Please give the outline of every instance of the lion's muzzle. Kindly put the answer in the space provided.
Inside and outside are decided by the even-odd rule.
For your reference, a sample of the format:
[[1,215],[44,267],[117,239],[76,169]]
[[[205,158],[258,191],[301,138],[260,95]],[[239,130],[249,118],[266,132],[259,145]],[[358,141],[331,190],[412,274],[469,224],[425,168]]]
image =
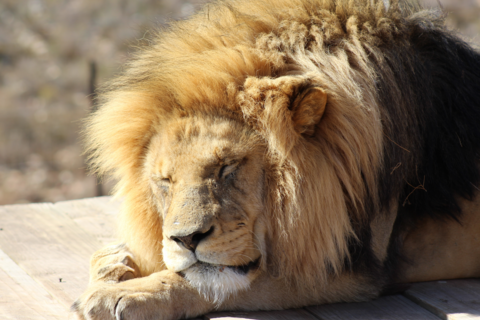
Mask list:
[[183,245],[185,248],[194,252],[196,248],[200,242],[201,241],[206,238],[211,234],[213,233],[214,228],[213,226],[206,232],[202,232],[202,230],[199,230],[189,234],[190,235],[182,236],[173,236],[175,235],[170,236],[170,239],[174,241],[180,245]]

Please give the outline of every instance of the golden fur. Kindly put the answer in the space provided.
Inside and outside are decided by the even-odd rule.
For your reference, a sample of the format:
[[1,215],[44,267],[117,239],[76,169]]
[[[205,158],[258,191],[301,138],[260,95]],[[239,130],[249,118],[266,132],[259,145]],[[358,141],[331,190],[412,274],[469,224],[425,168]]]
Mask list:
[[[127,243],[141,241],[138,246],[146,249],[141,255],[145,260],[161,262],[155,257],[161,250],[158,246],[161,222],[157,220],[147,183],[142,181],[143,159],[145,147],[164,118],[197,112],[220,114],[230,111],[243,112],[248,121],[256,122],[265,131],[261,134],[270,139],[271,157],[278,173],[269,197],[272,231],[272,245],[279,247],[272,252],[287,252],[277,259],[283,274],[319,275],[319,260],[327,263],[336,271],[340,270],[347,251],[346,237],[354,233],[346,210],[349,205],[361,207],[365,192],[361,172],[371,175],[366,177],[370,191],[375,189],[375,171],[367,169],[378,167],[381,157],[382,135],[373,81],[366,54],[359,41],[347,44],[344,50],[327,53],[324,48],[345,34],[338,25],[338,12],[360,9],[338,6],[333,13],[325,10],[316,18],[323,23],[307,31],[302,22],[311,18],[304,12],[303,1],[248,1],[248,12],[269,13],[274,7],[279,16],[259,16],[253,25],[249,17],[236,16],[225,6],[209,6],[192,19],[172,26],[168,33],[163,33],[158,43],[141,51],[124,76],[117,79],[111,85],[116,87],[104,96],[102,106],[89,123],[87,138],[95,167],[102,173],[112,170],[119,180],[116,194],[125,197],[124,218],[129,229],[120,231]],[[262,93],[267,97],[281,89],[267,77],[318,69],[314,66],[319,63],[322,71],[303,76],[301,80],[306,81],[311,78],[326,91],[329,97],[329,107],[316,134],[317,140],[295,139],[299,135],[286,130],[282,112],[288,112],[287,100],[274,106],[285,110],[271,110],[272,115],[262,115],[259,111],[261,100],[256,96]],[[351,18],[348,31],[352,38],[359,33],[356,19],[365,20],[379,9],[369,6],[360,10],[365,17]],[[307,58],[304,51],[306,34],[323,40],[314,48],[309,48],[315,60]],[[140,262],[147,274],[161,269],[162,265],[152,266]],[[239,13],[247,11],[242,2],[231,3]],[[161,73],[148,76],[155,63]],[[270,47],[283,47],[286,53],[265,49]],[[353,59],[359,70],[350,68],[349,59]],[[143,240],[136,239],[138,233],[149,236]],[[308,181],[299,181],[307,172],[309,177]],[[300,70],[289,70],[289,64],[293,64]],[[347,190],[348,199],[343,196],[342,186]],[[190,25],[201,26],[192,33]],[[253,36],[258,33],[266,34],[258,39]],[[288,21],[293,14],[299,21]],[[325,215],[315,215],[321,209]],[[297,237],[298,232],[305,236]],[[231,110],[222,110],[226,106]]]
[[[297,0],[228,0],[206,5],[203,10],[188,20],[176,22],[154,36],[150,44],[141,48],[122,74],[105,87],[100,99],[101,107],[87,120],[86,139],[91,166],[100,174],[112,173],[118,180],[114,194],[124,198],[120,233],[127,246],[101,251],[92,261],[92,286],[74,307],[79,317],[98,319],[120,312],[115,302],[126,294],[134,301],[137,293],[152,304],[146,310],[131,314],[169,319],[196,315],[212,310],[215,302],[218,309],[276,309],[339,301],[355,301],[376,297],[388,279],[386,275],[374,285],[368,272],[359,273],[352,258],[352,243],[362,242],[362,233],[370,226],[372,231],[368,246],[372,248],[374,265],[383,265],[388,257],[387,251],[397,213],[400,190],[394,189],[387,205],[382,205],[380,178],[386,171],[386,145],[393,142],[398,153],[411,152],[390,137],[389,124],[399,125],[407,120],[387,115],[378,86],[378,66],[386,62],[382,46],[408,43],[407,18],[419,9],[392,1],[387,11],[383,1]],[[183,263],[196,263],[190,252],[175,243],[186,234],[175,226],[179,221],[183,228],[203,233],[213,232],[199,252],[208,245],[215,269],[211,275],[217,277],[228,294],[220,295],[221,287],[204,288],[194,271],[185,271],[187,283],[174,272],[184,272]],[[228,210],[215,203],[213,193],[223,194],[216,184],[227,183],[221,172],[225,167],[235,173],[244,196],[228,190],[225,197],[241,204],[242,210],[231,212],[244,228],[239,231],[225,216]],[[223,267],[252,263],[260,258],[259,269],[226,285]],[[385,68],[386,82],[393,92],[400,92],[395,75]],[[175,295],[193,302],[188,308],[168,296]],[[209,169],[215,181],[204,184],[199,182]],[[205,225],[206,212],[222,212]],[[229,164],[227,159],[247,159],[244,168],[237,162]],[[436,27],[440,20],[426,16],[425,21]],[[211,194],[198,196],[200,187],[209,188]],[[139,278],[107,286],[101,283],[121,281],[132,277]],[[409,106],[400,99],[395,102],[400,110]],[[220,258],[222,250],[236,252]],[[196,296],[191,286],[195,287],[204,296]],[[152,279],[167,286],[152,284]],[[244,261],[235,256],[244,253]],[[175,172],[176,182],[168,172]],[[177,256],[184,259],[176,265]],[[229,238],[227,231],[236,235]]]

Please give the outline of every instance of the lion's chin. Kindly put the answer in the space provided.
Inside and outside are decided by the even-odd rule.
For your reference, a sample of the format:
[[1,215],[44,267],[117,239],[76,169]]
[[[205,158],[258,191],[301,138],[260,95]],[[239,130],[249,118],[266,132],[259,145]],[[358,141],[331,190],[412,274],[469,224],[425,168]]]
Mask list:
[[214,265],[202,262],[198,262],[187,269],[181,272],[193,287],[194,287],[208,300],[213,302],[218,306],[230,296],[238,292],[249,288],[251,281],[249,274],[258,268],[260,259],[257,260],[242,266],[230,266]]

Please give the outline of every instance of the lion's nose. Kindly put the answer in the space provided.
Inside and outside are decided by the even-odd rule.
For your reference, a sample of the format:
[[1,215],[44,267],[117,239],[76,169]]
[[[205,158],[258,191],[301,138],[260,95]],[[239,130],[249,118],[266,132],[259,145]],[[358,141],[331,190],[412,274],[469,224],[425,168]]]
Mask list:
[[182,244],[186,248],[194,252],[196,248],[200,242],[211,234],[213,233],[213,226],[206,232],[202,232],[200,231],[194,232],[189,235],[185,236],[171,236],[170,239],[178,243],[178,244]]

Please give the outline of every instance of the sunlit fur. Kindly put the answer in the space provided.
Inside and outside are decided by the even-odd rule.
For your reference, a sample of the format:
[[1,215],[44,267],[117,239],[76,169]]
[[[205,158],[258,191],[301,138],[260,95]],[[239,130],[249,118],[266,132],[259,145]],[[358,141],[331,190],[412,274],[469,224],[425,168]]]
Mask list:
[[[86,139],[91,166],[100,174],[112,172],[118,180],[115,193],[125,199],[121,221],[121,236],[134,253],[143,275],[163,269],[162,254],[162,220],[156,209],[145,173],[144,161],[149,143],[161,126],[172,119],[198,114],[232,118],[257,131],[264,139],[268,147],[266,187],[268,260],[268,270],[272,275],[282,276],[300,285],[315,281],[326,281],[329,276],[340,274],[349,263],[350,255],[349,246],[375,217],[387,208],[379,205],[399,197],[406,180],[415,176],[415,161],[403,162],[404,176],[385,168],[385,145],[394,143],[391,160],[409,148],[423,150],[416,137],[406,139],[406,146],[399,140],[393,141],[387,128],[390,124],[419,127],[408,108],[413,108],[401,93],[408,80],[397,79],[380,47],[408,42],[407,24],[425,24],[433,29],[442,22],[430,14],[411,16],[417,9],[392,2],[387,13],[382,0],[255,0],[243,1],[227,0],[206,5],[203,10],[188,20],[173,23],[165,30],[153,35],[149,44],[140,48],[123,73],[104,88],[99,102],[101,107],[87,122]],[[312,136],[301,134],[290,109],[291,98],[299,88],[311,85],[321,87],[328,97],[325,111]],[[403,184],[394,185],[386,200],[381,199],[379,181],[380,174],[391,175]],[[385,86],[381,89],[395,98],[387,103],[397,107],[395,112],[409,114],[410,119],[385,112],[387,101],[381,101],[378,87],[379,73]],[[404,134],[392,138],[404,139]]]
[[[380,5],[372,7],[326,4],[317,7],[331,7],[333,12],[321,11],[323,31],[316,26],[309,30],[301,22],[310,19],[306,11],[314,9],[315,2],[293,1],[250,1],[245,7],[238,1],[222,5],[210,5],[192,19],[174,24],[153,45],[143,48],[124,74],[112,82],[102,97],[102,106],[89,121],[87,132],[92,164],[101,174],[112,170],[119,180],[115,194],[125,197],[121,234],[140,259],[141,268],[146,274],[161,269],[161,223],[152,204],[148,183],[142,181],[143,159],[145,148],[163,118],[198,112],[223,114],[229,111],[242,111],[249,121],[259,121],[271,146],[271,157],[276,166],[269,188],[270,233],[274,265],[280,273],[326,277],[327,265],[336,272],[340,271],[347,252],[347,239],[353,233],[347,206],[361,207],[366,189],[375,190],[375,170],[381,158],[382,137],[372,76],[365,51],[358,40],[327,53],[325,46],[345,36],[337,22],[343,11],[360,10],[366,18],[378,20],[375,14],[384,15]],[[316,133],[316,139],[305,140],[284,126],[282,113],[271,114],[268,118],[260,119],[255,97],[269,81],[268,77],[304,71],[329,94],[327,111]],[[358,37],[358,17],[348,23],[350,37]],[[306,37],[317,37],[317,44],[305,52]],[[262,13],[254,18],[243,16],[243,12]],[[289,70],[291,63],[301,70]],[[353,62],[359,67],[355,70],[349,66]],[[368,183],[363,183],[362,170]],[[351,218],[361,220],[363,215]],[[255,39],[257,33],[265,34]]]

